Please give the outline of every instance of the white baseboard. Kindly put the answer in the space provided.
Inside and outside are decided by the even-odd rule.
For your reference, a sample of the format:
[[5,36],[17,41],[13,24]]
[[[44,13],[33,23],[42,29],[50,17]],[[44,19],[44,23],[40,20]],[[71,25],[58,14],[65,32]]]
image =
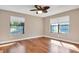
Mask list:
[[39,35],[41,36],[36,36],[23,38],[19,39],[14,39],[2,41],[0,41],[0,45],[1,44],[12,42],[24,40],[27,40],[35,38],[44,37],[44,35]]
[[50,36],[48,36],[44,35],[44,37],[52,38],[53,39],[60,40],[73,43],[78,44],[79,44],[79,42],[69,41],[71,40],[66,40],[59,38],[54,37]]
[[25,38],[17,39],[10,40],[2,41],[0,43],[1,44],[12,42],[24,40],[29,40],[30,39],[42,37],[46,37],[59,40],[65,41],[73,43],[79,44],[79,42],[75,42],[68,40],[60,39],[62,38],[57,38],[49,36],[43,35],[38,36],[28,37]]
[[44,37],[42,34],[41,36],[39,36],[27,37],[26,38],[18,39],[19,40],[26,40],[35,38]]

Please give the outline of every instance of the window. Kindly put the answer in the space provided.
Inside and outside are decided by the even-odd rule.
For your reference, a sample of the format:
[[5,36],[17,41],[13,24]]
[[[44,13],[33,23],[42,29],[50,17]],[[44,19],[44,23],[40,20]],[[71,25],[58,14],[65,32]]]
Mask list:
[[69,24],[62,24],[64,25],[59,25],[59,32],[62,33],[68,33],[69,31]]
[[25,21],[24,17],[21,17],[11,16],[10,23],[10,33],[13,34],[24,34],[24,21]]
[[58,24],[52,24],[51,27],[51,32],[58,32]]
[[51,32],[62,33],[68,33],[69,31],[69,16],[63,16],[65,17],[54,18],[56,19],[51,19],[50,22],[51,26],[50,24],[51,30]]

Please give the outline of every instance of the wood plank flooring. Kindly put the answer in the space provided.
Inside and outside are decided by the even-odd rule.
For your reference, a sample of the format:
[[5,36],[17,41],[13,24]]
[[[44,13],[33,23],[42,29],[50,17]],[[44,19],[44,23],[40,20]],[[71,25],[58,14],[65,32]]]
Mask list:
[[19,43],[25,47],[26,53],[47,53],[49,48],[49,43],[47,42],[51,41],[46,38],[34,38],[36,39],[32,39],[28,40],[30,39],[27,40],[16,42]]
[[[23,46],[22,48],[24,47],[25,51],[23,51],[23,54],[25,52],[25,53],[78,53],[79,52],[79,45],[78,44],[72,44],[72,43],[62,42],[62,41],[57,41],[57,40],[54,40],[49,38],[41,37],[41,38],[35,38],[35,39],[31,39],[29,40],[29,39],[28,40],[23,40],[23,41],[16,42],[16,44],[13,45],[11,48],[8,49],[8,52],[5,53],[12,53],[10,52],[11,49],[17,48],[17,43],[18,43]],[[18,53],[17,50],[21,49],[22,50],[21,48],[17,49],[17,50],[15,49],[16,50],[16,53]],[[21,52],[22,53],[22,51]]]

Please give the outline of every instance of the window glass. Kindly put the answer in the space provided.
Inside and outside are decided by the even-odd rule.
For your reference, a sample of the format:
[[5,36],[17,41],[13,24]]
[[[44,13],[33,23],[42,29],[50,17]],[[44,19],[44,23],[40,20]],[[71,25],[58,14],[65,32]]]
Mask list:
[[24,17],[19,17],[11,16],[10,23],[10,33],[13,34],[24,34],[24,19],[25,21]]
[[51,26],[51,32],[58,32],[58,25],[56,24],[52,25]]
[[62,24],[64,25],[59,25],[59,32],[62,33],[68,33],[69,31],[69,24]]
[[51,32],[64,33],[68,33],[69,31],[69,16],[65,16],[61,17],[52,19],[50,19],[51,28]]

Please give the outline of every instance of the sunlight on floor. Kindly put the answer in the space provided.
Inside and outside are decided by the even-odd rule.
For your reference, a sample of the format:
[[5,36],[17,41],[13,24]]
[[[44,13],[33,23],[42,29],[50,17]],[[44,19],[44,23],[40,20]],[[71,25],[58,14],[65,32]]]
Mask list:
[[56,52],[65,53],[70,52],[70,49],[75,51],[79,52],[79,48],[78,48],[74,45],[67,43],[62,42],[54,40],[51,40],[51,45],[50,52],[53,52],[58,53]]

